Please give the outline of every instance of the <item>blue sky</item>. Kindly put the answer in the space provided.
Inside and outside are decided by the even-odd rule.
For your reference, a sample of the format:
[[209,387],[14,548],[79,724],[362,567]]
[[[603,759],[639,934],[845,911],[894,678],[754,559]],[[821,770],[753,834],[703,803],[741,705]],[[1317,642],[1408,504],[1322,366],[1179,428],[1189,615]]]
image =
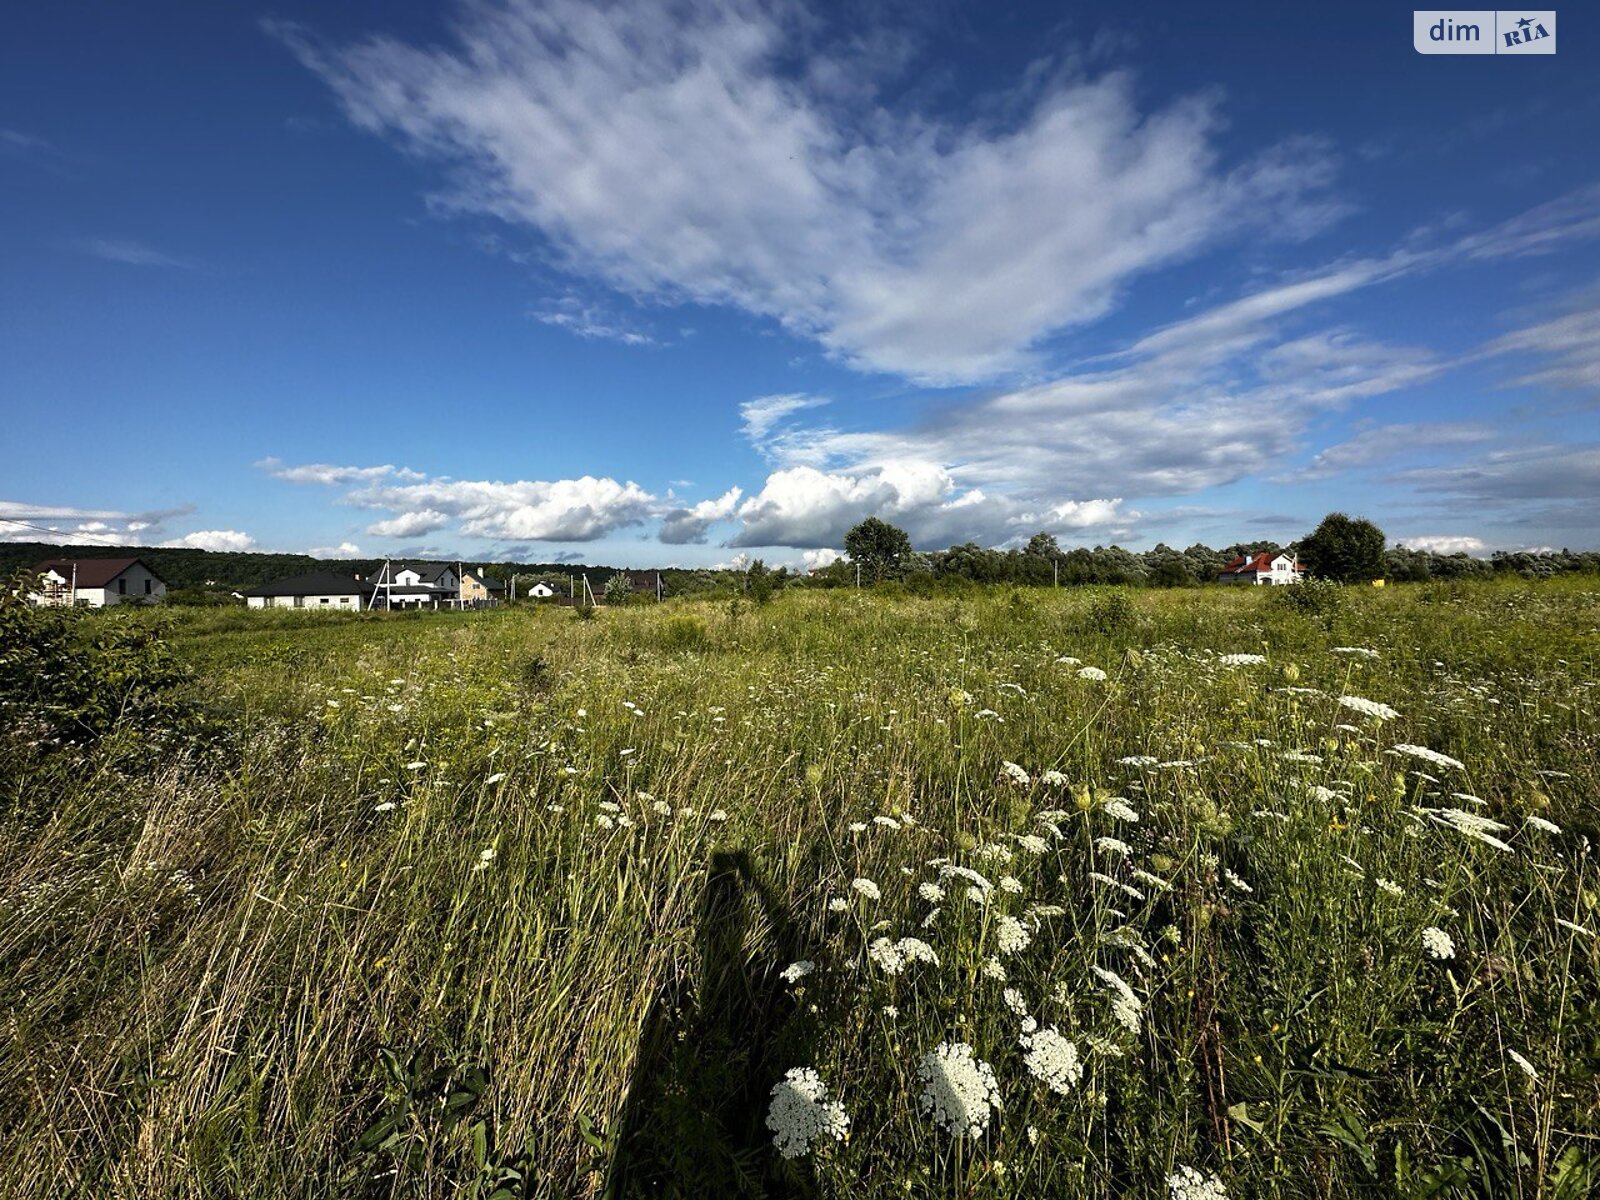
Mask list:
[[69,3],[14,6],[0,48],[0,412],[10,451],[0,501],[1,538],[35,540],[41,525],[81,541],[658,564],[825,561],[851,523],[875,513],[906,527],[925,549],[968,539],[1001,546],[1045,528],[1069,544],[1292,539],[1332,507],[1369,514],[1396,540],[1452,550],[1600,544],[1600,96],[1592,14],[1566,10],[1555,56],[1417,56],[1407,11],[1384,5],[1037,4],[486,1],[470,5]]

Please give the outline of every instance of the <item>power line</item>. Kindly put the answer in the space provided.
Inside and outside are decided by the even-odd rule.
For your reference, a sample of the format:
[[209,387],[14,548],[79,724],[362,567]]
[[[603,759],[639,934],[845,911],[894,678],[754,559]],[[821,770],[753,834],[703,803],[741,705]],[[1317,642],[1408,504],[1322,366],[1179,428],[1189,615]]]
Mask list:
[[[0,523],[15,525],[57,537],[68,536],[83,538],[108,537],[112,535],[104,535],[85,533],[76,533],[37,525],[13,518],[0,518]],[[113,540],[102,544],[114,546],[124,545],[124,543]]]

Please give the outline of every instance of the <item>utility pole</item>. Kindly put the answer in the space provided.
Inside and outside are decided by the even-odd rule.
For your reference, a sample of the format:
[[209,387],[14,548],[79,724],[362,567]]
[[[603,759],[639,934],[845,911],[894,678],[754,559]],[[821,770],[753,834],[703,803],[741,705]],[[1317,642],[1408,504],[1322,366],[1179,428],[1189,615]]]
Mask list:
[[859,561],[856,562],[856,586],[858,590],[861,586],[861,565]]
[[1054,586],[1059,589],[1059,560],[1053,560],[1054,578]]

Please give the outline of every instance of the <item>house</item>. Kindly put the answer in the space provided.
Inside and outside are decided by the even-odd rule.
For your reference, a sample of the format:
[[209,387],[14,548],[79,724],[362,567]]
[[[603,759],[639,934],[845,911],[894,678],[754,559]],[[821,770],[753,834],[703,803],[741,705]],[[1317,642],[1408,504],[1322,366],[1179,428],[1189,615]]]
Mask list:
[[1297,557],[1286,552],[1265,551],[1253,554],[1240,554],[1222,567],[1217,577],[1217,582],[1226,584],[1287,585],[1300,582],[1306,574],[1306,568],[1300,564]]
[[659,600],[665,596],[665,588],[659,571],[627,571],[631,593],[635,595],[648,594]]
[[556,595],[556,589],[544,580],[538,580],[528,587],[525,594],[530,598],[539,599],[547,599]]
[[487,574],[487,569],[463,570],[460,578],[459,591],[459,598],[463,606],[478,608],[495,606],[504,598],[505,585]]
[[320,571],[281,579],[244,592],[248,608],[340,609],[359,610],[366,607],[366,600],[372,589],[371,583],[365,584],[353,576],[327,571]]
[[138,558],[91,558],[74,560],[52,560],[36,564],[31,570],[41,578],[41,587],[29,596],[34,605],[51,606],[83,605],[101,607],[127,602],[155,602],[166,598],[167,584]]
[[460,600],[461,580],[456,567],[446,564],[414,563],[394,565],[385,569],[390,573],[387,579],[381,571],[374,583],[380,607],[386,604],[388,608],[456,606]]

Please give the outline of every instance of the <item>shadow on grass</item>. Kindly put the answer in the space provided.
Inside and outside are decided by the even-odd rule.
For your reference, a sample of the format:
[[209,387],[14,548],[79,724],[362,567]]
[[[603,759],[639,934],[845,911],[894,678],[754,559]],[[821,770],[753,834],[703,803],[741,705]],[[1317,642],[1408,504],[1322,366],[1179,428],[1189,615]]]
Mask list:
[[717,851],[710,860],[698,918],[698,972],[669,982],[658,996],[645,1023],[635,1069],[614,1135],[605,1195],[610,1200],[630,1200],[634,1197],[775,1197],[807,1194],[791,1172],[776,1175],[770,1133],[764,1126],[770,1091],[788,1067],[807,1061],[795,1005],[778,972],[801,954],[800,934],[783,903],[755,870],[747,851]]

